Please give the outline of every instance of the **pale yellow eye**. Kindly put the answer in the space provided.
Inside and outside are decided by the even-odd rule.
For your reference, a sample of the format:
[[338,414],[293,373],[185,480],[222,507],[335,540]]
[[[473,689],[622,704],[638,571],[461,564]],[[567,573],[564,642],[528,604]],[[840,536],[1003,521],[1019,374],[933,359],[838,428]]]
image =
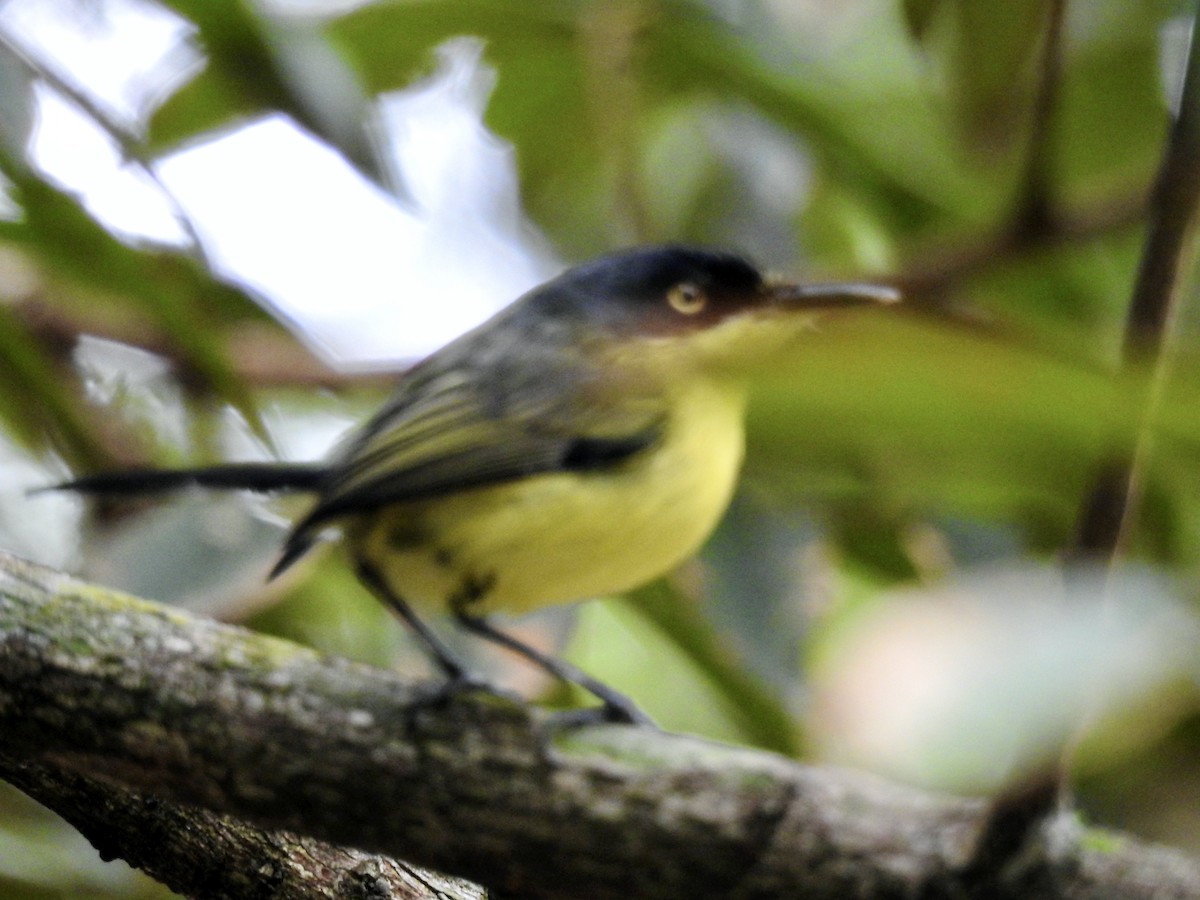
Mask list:
[[703,290],[695,284],[690,282],[683,282],[672,287],[667,294],[667,299],[670,306],[678,312],[685,315],[694,315],[703,310],[707,303],[707,296]]

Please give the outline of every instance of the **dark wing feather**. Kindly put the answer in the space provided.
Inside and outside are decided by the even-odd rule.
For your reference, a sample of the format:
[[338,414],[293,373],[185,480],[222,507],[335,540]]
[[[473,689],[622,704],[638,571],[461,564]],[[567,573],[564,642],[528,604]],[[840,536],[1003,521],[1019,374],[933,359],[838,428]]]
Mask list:
[[[396,397],[360,431],[327,472],[318,504],[293,530],[274,574],[282,571],[310,547],[321,524],[350,513],[554,471],[595,469],[615,465],[652,444],[658,438],[662,418],[657,409],[639,408],[633,415],[627,407],[616,418],[593,399],[585,400],[565,383],[545,386],[539,391],[507,391],[490,379],[472,378],[451,369],[406,379]],[[519,403],[503,403],[505,397],[519,397]]]

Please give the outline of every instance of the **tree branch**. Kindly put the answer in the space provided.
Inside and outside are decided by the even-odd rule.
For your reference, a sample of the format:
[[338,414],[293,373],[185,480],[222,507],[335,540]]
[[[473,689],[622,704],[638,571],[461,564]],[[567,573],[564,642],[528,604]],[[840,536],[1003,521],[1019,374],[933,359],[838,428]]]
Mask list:
[[[394,675],[87,585],[50,571],[0,555],[0,755],[6,776],[35,796],[57,781],[87,795],[101,819],[115,817],[101,797],[198,806],[194,821],[216,825],[211,814],[235,817],[260,829],[293,831],[333,845],[387,854],[526,897],[960,897],[983,884],[999,897],[1180,897],[1200,895],[1200,862],[1125,838],[1086,832],[1069,816],[1048,822],[1040,852],[1018,871],[995,872],[969,886],[962,878],[985,807],[980,801],[933,796],[846,771],[801,766],[778,757],[649,730],[614,726],[557,732],[526,707],[499,696],[472,692],[441,700]],[[193,821],[193,814],[181,809],[176,824]],[[237,874],[252,881],[266,876],[253,870]]]
[[121,858],[179,892],[209,900],[233,900],[253,896],[268,896],[277,900],[479,900],[487,894],[477,886],[383,857],[334,846],[286,832],[259,829],[236,819],[122,788],[114,783],[53,766],[28,763],[0,752],[0,776],[66,819],[93,843],[104,859]]

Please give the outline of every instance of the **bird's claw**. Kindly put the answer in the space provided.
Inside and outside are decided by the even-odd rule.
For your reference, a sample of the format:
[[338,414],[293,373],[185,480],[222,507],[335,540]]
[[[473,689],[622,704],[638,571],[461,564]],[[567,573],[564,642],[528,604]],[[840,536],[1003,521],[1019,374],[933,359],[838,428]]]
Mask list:
[[414,707],[431,708],[438,708],[451,705],[467,694],[480,693],[523,702],[517,695],[500,687],[480,676],[462,671],[442,681],[424,686],[414,701]]

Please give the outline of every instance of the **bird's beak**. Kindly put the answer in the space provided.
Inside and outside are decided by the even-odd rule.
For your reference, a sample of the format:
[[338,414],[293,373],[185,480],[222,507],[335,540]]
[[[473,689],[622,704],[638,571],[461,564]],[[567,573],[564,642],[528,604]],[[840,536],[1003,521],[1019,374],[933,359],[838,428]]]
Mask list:
[[711,327],[691,332],[686,343],[693,353],[718,369],[741,375],[769,369],[792,347],[794,339],[808,330],[814,315],[828,309],[896,303],[900,300],[900,292],[889,286],[859,283],[802,284],[768,281],[759,291],[754,300],[746,304],[743,315],[731,314]]
[[804,310],[874,304],[893,304],[902,300],[899,290],[889,286],[863,283],[800,284],[780,283],[767,285],[764,289],[769,303],[785,310]]

